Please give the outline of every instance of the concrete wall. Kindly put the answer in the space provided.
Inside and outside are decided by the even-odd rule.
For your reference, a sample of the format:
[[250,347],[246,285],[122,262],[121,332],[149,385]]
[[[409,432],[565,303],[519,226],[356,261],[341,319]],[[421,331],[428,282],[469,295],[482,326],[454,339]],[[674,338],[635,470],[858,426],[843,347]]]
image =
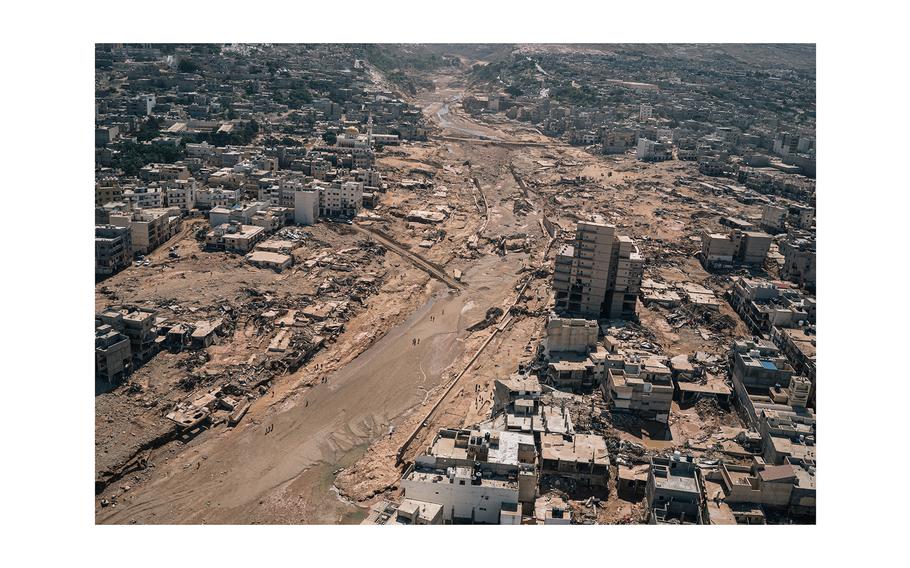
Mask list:
[[443,506],[443,517],[446,522],[452,522],[453,518],[468,519],[473,517],[474,523],[498,524],[500,519],[500,511],[503,503],[518,503],[519,489],[492,487],[481,485],[471,485],[469,481],[464,485],[445,482],[432,483],[402,478],[401,485],[405,495],[411,499],[439,504]]
[[303,225],[313,225],[318,218],[319,204],[319,192],[315,190],[294,191],[294,219],[296,224]]

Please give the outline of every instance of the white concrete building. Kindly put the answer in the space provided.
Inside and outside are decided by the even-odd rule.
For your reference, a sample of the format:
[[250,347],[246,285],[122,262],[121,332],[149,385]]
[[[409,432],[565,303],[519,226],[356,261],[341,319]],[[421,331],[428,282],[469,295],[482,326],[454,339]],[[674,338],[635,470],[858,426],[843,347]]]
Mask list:
[[400,484],[407,498],[442,505],[444,523],[519,524],[523,510],[528,513],[532,511],[537,488],[536,453],[533,434],[508,431],[442,429],[425,455],[419,456],[403,477]]
[[196,207],[196,185],[194,181],[193,183],[181,183],[174,187],[169,187],[166,191],[167,205],[179,207],[184,213]]
[[517,506],[519,498],[519,482],[506,479],[484,478],[481,470],[468,466],[450,467],[444,470],[428,469],[412,466],[401,480],[401,486],[407,498],[440,504],[443,508],[443,521],[451,523],[499,524],[501,514],[504,505]]
[[294,198],[294,220],[297,225],[313,225],[319,217],[320,210],[319,206],[321,190],[315,189],[301,189],[293,192]]
[[640,138],[638,144],[636,152],[636,157],[642,161],[663,161],[672,159],[672,149],[670,145],[662,142],[658,142],[644,138]]
[[239,199],[239,191],[220,188],[204,188],[196,191],[196,204],[199,209],[208,209],[219,206],[230,207],[236,204]]
[[361,210],[363,202],[363,182],[345,181],[340,183],[333,183],[328,187],[323,189],[320,193],[319,214],[324,217],[353,217]]

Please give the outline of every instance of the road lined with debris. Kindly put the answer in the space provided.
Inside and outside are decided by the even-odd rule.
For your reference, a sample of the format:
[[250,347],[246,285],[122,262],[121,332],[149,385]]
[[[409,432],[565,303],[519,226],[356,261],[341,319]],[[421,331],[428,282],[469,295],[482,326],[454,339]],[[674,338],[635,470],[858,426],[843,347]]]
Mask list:
[[410,261],[416,266],[430,275],[444,283],[450,288],[454,290],[461,290],[464,286],[455,280],[447,274],[444,268],[440,267],[389,238],[379,232],[360,225],[355,223],[349,226],[353,229],[368,236],[373,240],[379,243]]

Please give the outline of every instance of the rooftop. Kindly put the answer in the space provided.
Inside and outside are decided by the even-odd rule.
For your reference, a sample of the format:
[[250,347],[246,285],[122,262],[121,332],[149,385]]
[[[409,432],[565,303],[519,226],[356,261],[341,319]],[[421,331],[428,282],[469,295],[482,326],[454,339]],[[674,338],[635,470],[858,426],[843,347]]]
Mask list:
[[576,434],[572,436],[565,436],[558,434],[541,434],[541,450],[543,459],[601,464],[606,465],[610,464],[606,441],[603,437],[590,434]]

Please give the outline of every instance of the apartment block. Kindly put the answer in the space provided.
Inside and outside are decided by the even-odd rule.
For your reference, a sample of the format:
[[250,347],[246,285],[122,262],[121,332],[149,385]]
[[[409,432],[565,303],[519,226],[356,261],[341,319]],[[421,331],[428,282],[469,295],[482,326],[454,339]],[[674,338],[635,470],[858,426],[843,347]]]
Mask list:
[[771,339],[790,362],[797,373],[806,377],[811,381],[813,385],[810,402],[814,402],[815,394],[814,390],[816,374],[816,342],[815,325],[801,328],[783,328],[773,327],[771,333]]
[[541,474],[555,476],[573,480],[585,485],[600,486],[604,487],[608,485],[610,461],[606,441],[603,437],[591,434],[578,434],[566,435],[546,433],[541,435]]
[[815,323],[816,303],[814,298],[805,295],[788,284],[756,279],[737,277],[726,295],[731,306],[754,333],[769,334],[774,326],[783,328],[798,327],[802,324]]
[[594,319],[630,318],[635,316],[637,299],[642,277],[643,259],[632,239],[626,236],[616,235],[615,226],[599,222],[579,222],[576,227],[576,235],[572,245],[568,245],[557,255],[553,286],[555,293],[555,308],[557,312]]
[[635,361],[627,361],[621,369],[610,368],[606,369],[606,380],[601,387],[605,398],[614,412],[630,412],[648,420],[652,420],[666,424],[668,420],[674,391],[670,369],[654,357]]
[[187,212],[195,208],[196,204],[196,191],[195,182],[188,182],[180,179],[173,187],[166,188],[166,198],[168,207],[178,207],[182,212]]
[[[738,408],[746,422],[752,427],[758,429],[762,422],[769,416],[779,417],[786,420],[809,421],[814,425],[814,411],[807,407],[811,404],[813,383],[809,378],[795,374],[795,370],[772,343],[762,340],[761,342],[743,341],[736,341],[731,352],[731,374]],[[771,458],[771,464],[777,461]]]
[[636,156],[639,161],[664,161],[672,159],[672,145],[665,142],[660,142],[643,138],[639,138],[636,150]]
[[631,129],[605,129],[601,136],[602,144],[601,150],[605,154],[620,154],[636,147],[637,135],[635,131]]
[[130,339],[109,325],[103,324],[96,327],[95,342],[95,371],[96,377],[109,383],[119,382],[132,369],[132,360]]
[[750,466],[740,466],[722,463],[719,465],[720,479],[724,494],[724,501],[731,504],[742,503],[751,503],[772,509],[788,509],[797,514],[814,511],[816,490],[815,467],[810,465],[783,463],[779,465],[768,465],[760,458],[756,458]]
[[112,275],[129,266],[132,260],[132,233],[128,227],[120,227],[112,225],[96,225],[95,230],[95,276],[101,278]]
[[134,368],[148,360],[157,350],[158,345],[156,341],[157,335],[155,331],[156,311],[152,309],[128,306],[110,308],[97,315],[96,322],[96,330],[105,325],[127,337],[129,341],[133,364]]
[[[763,460],[769,464],[798,463],[812,465],[816,464],[816,449],[815,445],[817,436],[815,412],[802,406],[786,405],[789,407],[771,408],[762,408],[759,415],[758,428],[763,444]],[[794,381],[805,378],[794,377]],[[802,386],[807,387],[807,381]]]
[[560,318],[552,313],[546,324],[546,336],[543,341],[544,351],[547,357],[551,353],[571,352],[576,353],[586,353],[596,346],[598,335],[598,325],[595,320]]
[[132,254],[148,254],[175,235],[181,229],[182,221],[179,209],[175,208],[152,208],[129,212],[112,212],[109,217],[109,223],[116,226],[129,228],[131,232]]
[[145,94],[131,98],[127,103],[127,113],[132,115],[143,116],[151,115],[156,103],[156,99],[155,95]]
[[788,216],[788,209],[785,207],[770,204],[763,206],[762,213],[761,226],[767,230],[777,233],[786,230],[786,224]]
[[727,234],[706,232],[702,233],[702,249],[700,257],[703,265],[707,268],[729,267],[741,264],[755,266],[761,266],[764,262],[770,248],[772,237],[766,233],[753,231],[734,230]]
[[266,237],[265,228],[251,225],[244,225],[236,221],[232,221],[215,227],[206,234],[206,248],[210,250],[221,250],[244,254],[250,252],[256,244]]
[[645,493],[648,510],[648,519],[650,524],[703,524],[704,498],[704,481],[698,467],[691,456],[675,453],[668,457],[652,457]]
[[363,206],[363,182],[345,181],[340,183],[336,182],[324,188],[319,193],[319,211],[321,217],[340,217],[349,218],[355,216]]
[[784,263],[780,271],[781,277],[809,290],[814,290],[816,286],[816,242],[814,238],[806,236],[794,236],[786,238],[780,245],[780,250],[784,257]]

